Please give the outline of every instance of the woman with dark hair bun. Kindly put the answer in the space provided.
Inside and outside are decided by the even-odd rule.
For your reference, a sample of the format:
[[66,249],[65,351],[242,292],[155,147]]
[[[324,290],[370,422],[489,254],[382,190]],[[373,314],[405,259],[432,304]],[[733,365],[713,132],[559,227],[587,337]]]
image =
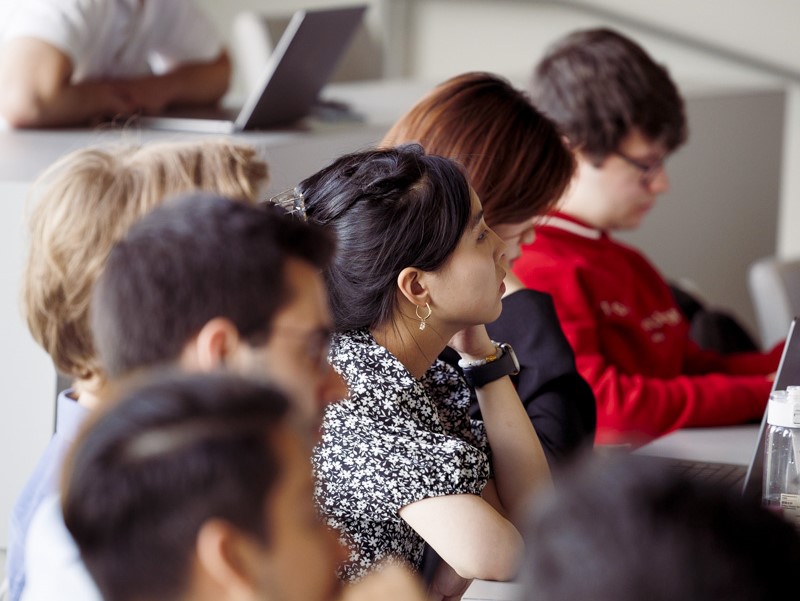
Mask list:
[[[533,240],[533,220],[551,210],[570,182],[575,163],[556,126],[533,106],[527,96],[500,77],[486,73],[474,72],[453,77],[436,87],[405,114],[388,132],[380,145],[389,146],[411,142],[421,143],[427,152],[451,158],[461,164],[483,204],[486,222],[507,244],[506,256],[512,262],[521,254],[520,246]],[[521,370],[512,380],[540,439],[551,468],[557,468],[594,442],[596,419],[595,399],[591,388],[577,371],[574,354],[561,328],[551,295],[526,289],[509,270],[501,317],[488,326],[489,335],[512,344],[519,360]],[[480,406],[473,402],[473,414],[480,418]],[[443,355],[453,363],[452,354]]]
[[[549,471],[540,444],[509,377],[517,367],[512,347],[491,340],[484,325],[498,317],[508,264],[504,242],[485,224],[481,203],[460,168],[449,159],[425,154],[419,145],[347,155],[298,185],[293,202],[309,221],[334,232],[338,240],[336,258],[326,273],[336,329],[328,359],[347,382],[350,397],[327,407],[321,440],[314,452],[317,503],[325,519],[352,543],[350,559],[339,571],[343,579],[358,579],[382,560],[399,560],[420,570],[425,541],[444,559],[431,583],[433,599],[459,599],[471,578],[506,580],[515,577],[523,542],[511,517],[515,508],[535,487],[549,481]],[[458,370],[437,358],[448,344],[460,354],[465,378],[473,381],[484,422],[469,418],[470,390]]]

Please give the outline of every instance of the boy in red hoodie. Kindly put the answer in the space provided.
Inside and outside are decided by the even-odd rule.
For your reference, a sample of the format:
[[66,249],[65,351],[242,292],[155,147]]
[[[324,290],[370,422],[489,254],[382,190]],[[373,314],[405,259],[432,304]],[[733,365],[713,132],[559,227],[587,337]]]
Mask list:
[[683,101],[668,72],[633,41],[605,28],[576,32],[555,43],[535,69],[530,90],[534,104],[558,124],[576,155],[578,169],[556,212],[547,217],[536,227],[536,238],[514,265],[514,271],[526,286],[552,294],[563,330],[574,349],[579,372],[592,385],[597,401],[597,443],[642,443],[679,427],[731,425],[759,418],[764,410],[779,357],[780,347],[767,354],[720,355],[702,350],[689,339],[689,327],[662,276],[641,253],[610,238],[609,231],[637,228],[659,195],[670,188],[664,160],[686,140],[687,130]]

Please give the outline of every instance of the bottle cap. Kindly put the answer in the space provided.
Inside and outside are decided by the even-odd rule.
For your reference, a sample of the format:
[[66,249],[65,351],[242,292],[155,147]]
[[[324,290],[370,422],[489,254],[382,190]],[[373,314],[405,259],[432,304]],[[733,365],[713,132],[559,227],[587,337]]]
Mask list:
[[790,428],[800,428],[800,386],[790,386],[784,391],[776,391],[771,394],[768,406],[767,422],[772,425]]

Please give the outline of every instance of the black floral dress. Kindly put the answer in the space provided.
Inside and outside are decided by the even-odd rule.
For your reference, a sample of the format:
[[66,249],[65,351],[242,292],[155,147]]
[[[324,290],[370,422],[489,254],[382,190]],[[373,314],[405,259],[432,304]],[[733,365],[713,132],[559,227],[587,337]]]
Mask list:
[[457,370],[438,359],[420,380],[416,380],[388,350],[378,344],[368,331],[360,330],[335,335],[329,361],[349,385],[349,398],[327,407],[321,440],[314,451],[313,465],[316,482],[315,499],[321,514],[328,524],[342,532],[351,549],[349,561],[340,568],[340,576],[348,581],[362,577],[376,562],[386,559],[400,560],[419,570],[425,541],[397,514],[400,508],[424,498],[455,494],[480,494],[490,477],[490,453],[483,423],[469,418],[470,391]]

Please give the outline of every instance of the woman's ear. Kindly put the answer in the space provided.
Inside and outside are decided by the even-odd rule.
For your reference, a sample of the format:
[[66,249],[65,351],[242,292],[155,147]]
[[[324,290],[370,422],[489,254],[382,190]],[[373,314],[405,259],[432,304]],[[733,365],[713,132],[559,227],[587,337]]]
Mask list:
[[427,280],[425,272],[417,268],[407,267],[402,270],[398,275],[397,280],[397,285],[400,292],[410,303],[416,306],[421,306],[431,302],[430,295],[427,284]]

